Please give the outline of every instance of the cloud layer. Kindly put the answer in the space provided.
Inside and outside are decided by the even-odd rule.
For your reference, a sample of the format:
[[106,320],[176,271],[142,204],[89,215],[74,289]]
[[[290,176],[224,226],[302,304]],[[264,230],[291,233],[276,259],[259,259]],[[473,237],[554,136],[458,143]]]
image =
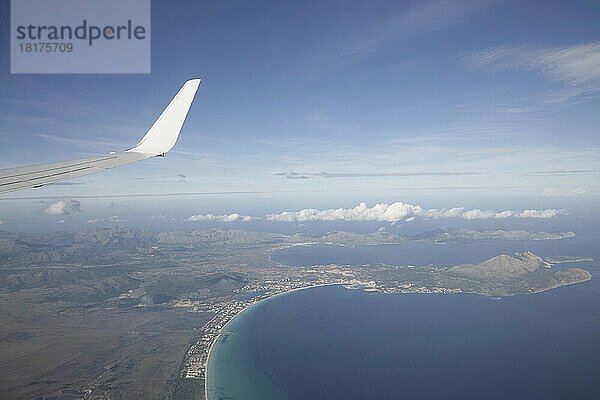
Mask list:
[[542,195],[551,197],[566,196],[579,196],[584,195],[589,193],[589,190],[581,188],[569,189],[546,188],[542,191]]
[[370,208],[365,203],[361,203],[355,207],[347,209],[343,208],[322,210],[312,209],[305,209],[298,211],[288,211],[277,214],[267,214],[267,220],[280,222],[329,221],[373,221],[394,223],[401,221],[411,221],[417,218],[433,219],[457,217],[469,220],[480,219],[500,219],[512,217],[517,218],[550,218],[566,214],[565,210],[552,209],[515,211],[511,210],[500,211],[473,209],[467,210],[463,207],[444,209],[423,209],[421,206],[400,202],[389,204],[379,203]]
[[65,199],[52,203],[46,203],[46,207],[43,210],[44,213],[50,215],[67,215],[73,212],[77,212],[81,211],[80,208],[80,202],[76,200],[72,199]]
[[559,83],[563,85],[563,89],[549,96],[548,101],[552,103],[558,103],[566,101],[574,97],[594,94],[600,91],[600,42],[594,42],[565,47],[539,48],[528,46],[520,46],[516,47],[504,46],[493,47],[470,55],[468,58],[475,67],[487,67],[497,70],[520,70],[533,71],[542,75],[550,81]]
[[579,84],[600,79],[600,42],[595,42],[567,47],[539,49],[527,47],[515,47],[501,46],[492,48],[473,54],[471,58],[475,65],[482,66],[490,65],[500,69],[526,69],[538,71],[551,80],[563,82],[569,84]]
[[288,179],[309,179],[309,177],[305,175],[292,171],[288,171],[290,172],[283,172],[277,173],[274,175],[279,176],[284,176]]
[[387,45],[396,41],[407,39],[423,33],[441,31],[464,22],[478,13],[500,2],[501,0],[426,0],[412,4],[406,4],[399,13],[394,14],[376,24],[365,26],[356,26],[353,35],[345,36],[343,41],[328,41],[326,37],[322,39],[326,45],[321,51],[308,59],[306,64],[315,68],[326,68],[338,65],[346,65],[364,57],[371,55]]
[[187,222],[204,222],[208,221],[229,222],[243,221],[246,222],[251,221],[254,217],[243,215],[238,214],[234,213],[232,214],[219,215],[207,214],[195,215],[191,216],[186,219]]

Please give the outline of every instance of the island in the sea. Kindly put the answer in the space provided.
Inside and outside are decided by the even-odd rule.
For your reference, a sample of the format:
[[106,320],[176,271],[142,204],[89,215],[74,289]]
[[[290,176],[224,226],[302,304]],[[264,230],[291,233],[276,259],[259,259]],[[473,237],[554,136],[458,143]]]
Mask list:
[[[557,263],[584,263],[592,260],[585,257],[542,257],[528,252],[509,255],[500,255],[476,264],[450,265],[389,265],[385,264],[296,266],[279,264],[270,257],[275,252],[298,245],[310,252],[310,246],[328,244],[351,246],[362,244],[377,245],[411,240],[437,243],[444,242],[491,240],[571,240],[573,232],[554,232],[439,230],[407,238],[384,232],[365,234],[338,232],[316,237],[218,229],[153,233],[119,226],[88,228],[72,233],[31,234],[0,232],[0,310],[3,314],[0,335],[6,345],[0,347],[4,378],[0,380],[1,398],[80,396],[88,399],[139,396],[147,398],[204,399],[206,371],[210,350],[228,322],[243,310],[259,301],[291,290],[313,286],[335,284],[385,293],[472,293],[489,296],[506,296],[535,293],[590,280],[591,274],[582,268],[554,268]],[[143,383],[152,374],[152,385]]]

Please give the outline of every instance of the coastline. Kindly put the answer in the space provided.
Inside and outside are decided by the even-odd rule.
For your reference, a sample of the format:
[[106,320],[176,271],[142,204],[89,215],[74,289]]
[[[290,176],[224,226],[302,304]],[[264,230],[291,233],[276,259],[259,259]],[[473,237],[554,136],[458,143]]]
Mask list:
[[[576,274],[572,276],[559,270],[562,278],[560,283],[544,287],[543,283],[529,287],[527,291],[517,287],[522,290],[491,291],[484,287],[465,287],[421,280],[411,281],[402,281],[378,282],[374,280],[368,280],[369,276],[346,273],[349,266],[330,265],[314,268],[310,272],[317,272],[309,275],[312,281],[280,279],[261,281],[246,285],[235,292],[243,295],[216,302],[210,310],[216,314],[202,328],[203,335],[188,352],[189,358],[186,362],[183,377],[205,380],[197,385],[196,394],[203,389],[205,395],[196,397],[206,400],[212,399],[216,395],[214,383],[219,384],[221,375],[211,374],[212,388],[209,384],[209,367],[215,360],[215,343],[231,332],[227,330],[236,327],[229,324],[246,311],[263,301],[299,290],[325,286],[342,285],[349,289],[362,287],[365,291],[389,294],[406,294],[410,293],[433,294],[474,294],[486,297],[507,297],[519,294],[532,294],[548,291],[560,286],[569,285],[589,280],[592,276],[586,271],[587,276],[582,279]],[[218,369],[226,368],[226,358],[216,357],[223,362],[216,364]],[[306,246],[295,244],[287,247]],[[270,260],[276,264],[285,265],[276,261]],[[211,371],[218,371],[213,366]],[[209,396],[209,388],[213,389]]]
[[[317,323],[324,320],[318,316],[334,315],[333,324],[336,328],[319,337],[319,350],[336,343],[336,338],[349,321],[355,321],[358,327],[359,316],[374,309],[385,309],[394,313],[392,318],[388,312],[380,313],[373,321],[381,321],[383,325],[377,323],[367,325],[375,330],[387,333],[375,337],[382,339],[370,341],[370,329],[349,329],[353,332],[358,332],[357,337],[365,339],[364,342],[351,340],[339,342],[341,346],[356,346],[360,343],[370,345],[362,348],[367,354],[380,356],[392,353],[395,357],[384,358],[387,362],[380,364],[385,368],[390,368],[396,362],[403,365],[404,371],[411,371],[412,360],[426,352],[428,366],[441,373],[458,381],[464,378],[461,373],[468,370],[477,375],[478,371],[470,361],[474,354],[478,354],[479,349],[464,353],[465,337],[469,338],[468,344],[496,343],[499,339],[504,345],[510,345],[514,338],[522,337],[522,326],[530,327],[536,331],[526,335],[527,341],[520,347],[508,349],[511,359],[518,359],[523,350],[536,343],[536,337],[561,319],[572,316],[572,308],[579,303],[586,303],[582,299],[595,297],[593,291],[584,289],[579,292],[588,297],[573,297],[573,293],[557,291],[551,296],[545,298],[524,296],[518,299],[507,299],[499,303],[494,300],[475,296],[453,296],[449,300],[441,296],[402,296],[396,299],[381,295],[369,297],[360,293],[354,295],[340,288],[323,289],[312,292],[298,292],[297,294],[272,303],[265,303],[260,307],[241,317],[237,323],[229,325],[227,329],[244,338],[250,333],[250,337],[263,336],[262,328],[270,332],[265,340],[251,341],[253,351],[268,354],[270,349],[282,349],[282,343],[294,343],[294,345],[284,346],[286,350],[283,355],[284,363],[270,363],[275,357],[259,358],[267,369],[260,368],[264,373],[268,373],[273,384],[291,384],[302,386],[302,381],[287,378],[288,374],[281,366],[289,367],[294,372],[291,376],[297,376],[297,372],[313,365],[321,359],[317,356],[309,358],[304,362],[296,363],[291,356],[297,354],[296,359],[303,359],[300,355],[313,349],[309,339],[292,342],[284,335],[289,332],[299,332],[293,327],[304,326],[307,331],[301,330],[298,337],[307,338],[306,333],[318,327]],[[237,399],[258,398],[253,396],[265,387],[263,380],[255,380],[256,374],[252,361],[245,353],[240,353],[239,343],[244,343],[247,339],[230,341],[230,337],[225,333],[223,347],[215,347],[216,351],[212,354],[210,384],[211,392],[206,399],[215,400],[221,395]],[[461,359],[457,372],[446,367],[453,361],[440,365],[438,353],[426,351],[430,342],[445,348],[448,339],[440,338],[435,329],[438,325],[439,321],[446,327],[457,329],[455,339],[451,341],[449,349]],[[307,310],[318,309],[314,306],[321,303],[324,298],[327,304],[350,301],[354,304],[361,304],[365,307],[343,306],[334,310],[345,310],[347,314],[328,311],[315,314],[311,311],[303,311],[299,313],[300,319],[293,318],[294,322],[291,326],[280,322],[290,322],[288,316],[290,311],[310,300]],[[387,385],[388,379],[374,379],[358,367],[357,372],[348,383],[356,384],[353,388],[358,391],[364,381],[357,379],[361,374],[368,375],[364,383],[381,389],[377,398],[386,398],[382,393],[394,393],[393,399],[402,389],[396,391],[394,383]],[[395,342],[397,336],[389,335],[396,332],[399,325],[406,334],[403,338],[413,338],[418,347],[413,349],[406,361],[396,355],[406,355],[401,341]],[[500,374],[505,373],[513,379],[519,378],[519,390],[524,390],[529,387],[527,383],[529,376],[523,376],[519,370],[513,372],[502,364],[493,370]],[[347,349],[343,352],[333,352],[331,358],[322,360],[325,367],[316,370],[320,372],[329,368],[333,370],[341,366],[340,372],[345,371],[342,363],[338,363],[340,354],[347,354]],[[546,372],[554,378],[545,378],[542,384],[537,385],[535,390],[552,387],[555,378],[562,376],[563,370],[555,371],[550,368]],[[501,347],[487,346],[485,352],[494,360],[496,356],[501,362],[505,357],[505,350]],[[544,353],[532,352],[527,359],[529,366],[534,366],[544,360]],[[365,361],[359,356],[355,365],[367,365],[371,367],[379,365],[378,357],[369,356]],[[490,374],[485,384],[479,384],[475,389],[482,395],[489,389],[489,384],[494,381],[496,374]],[[595,314],[593,306],[587,306],[581,316],[572,320],[584,323],[588,317]],[[569,348],[560,347],[553,349],[553,354],[565,360],[569,358]],[[457,394],[472,387],[467,379],[459,389],[453,389],[452,380],[448,380],[448,388]],[[289,391],[290,398],[303,398],[294,394],[301,393],[296,386],[279,386]],[[593,327],[588,324],[584,341],[593,346]],[[428,394],[435,393],[436,388],[429,389],[425,381],[423,389],[423,383],[414,383],[413,388],[428,390]],[[577,332],[579,328],[561,330],[561,340],[568,338],[572,333]],[[424,323],[404,324],[410,316],[422,315],[418,320]],[[506,335],[499,338],[493,334],[500,328],[506,328]],[[501,397],[511,393],[514,387],[507,383]],[[240,386],[236,379],[246,370],[249,381],[240,380]],[[386,350],[381,352],[381,344],[387,349],[387,339],[397,344]],[[423,310],[434,310],[435,322],[431,322],[430,317]],[[243,354],[239,360],[245,361],[236,365],[237,358],[229,358],[231,354]],[[428,328],[424,340],[418,335],[423,326]],[[544,343],[551,343],[557,341],[551,335],[547,335]],[[591,366],[588,362],[578,364],[582,371]],[[404,375],[407,386],[411,384],[410,374]],[[533,319],[530,317],[540,310],[544,311]],[[581,393],[592,387],[593,383],[588,384]],[[333,338],[331,342],[320,340],[326,337]],[[286,328],[273,331],[273,327],[282,326]],[[573,376],[573,386],[577,386],[576,376]],[[325,388],[332,389],[327,380]],[[273,342],[268,338],[282,338]],[[405,332],[404,325],[412,326]],[[392,305],[406,305],[406,307],[393,307]],[[582,349],[581,353],[589,353],[589,350]],[[585,377],[592,377],[593,373],[587,373]],[[594,356],[588,356],[587,360],[593,360]],[[265,396],[261,398],[284,398]],[[515,321],[523,322],[518,324],[510,323]],[[553,307],[543,307],[551,303]],[[467,324],[457,323],[457,321],[467,322]],[[313,354],[321,354],[316,349]],[[550,395],[553,390],[546,389]],[[246,385],[252,383],[257,382],[257,385]],[[230,374],[229,367],[234,367]],[[383,374],[377,376],[391,377]],[[485,331],[492,335],[484,335]],[[273,364],[280,368],[272,368]],[[477,328],[470,332],[471,327]],[[377,381],[382,386],[376,386]],[[352,392],[348,389],[345,394]],[[388,324],[384,321],[393,321]]]
[[344,285],[344,283],[329,283],[327,284],[320,284],[301,287],[292,289],[279,293],[273,295],[262,299],[254,303],[243,309],[234,315],[223,327],[211,344],[207,356],[205,368],[204,385],[204,400],[208,400],[208,369],[210,361],[210,357],[212,352],[215,345],[220,339],[225,331],[228,325],[244,312],[265,301],[270,300],[276,297],[292,293],[292,292],[318,287],[341,285]]
[[[258,299],[232,315],[222,327],[216,333],[211,343],[207,353],[204,368],[204,400],[209,400],[208,390],[209,386],[208,381],[208,374],[210,359],[215,345],[227,331],[229,324],[237,318],[237,317],[258,304],[276,297],[286,295],[296,291],[318,287],[333,286],[341,286],[351,289],[356,285],[348,282],[335,282],[333,283],[322,283],[293,288],[277,293],[270,294],[266,297]],[[398,291],[391,291],[369,285],[358,285],[356,289],[362,288],[366,292],[380,292],[386,294],[391,294],[395,293],[402,294],[416,293],[427,294],[472,294],[486,297],[490,297],[490,294],[475,292],[469,292],[458,290],[452,290],[437,288],[425,290],[427,288],[408,288]],[[556,285],[556,286],[526,293],[521,293],[521,295],[529,295],[547,291],[563,285]],[[505,294],[501,297],[511,297],[517,293],[512,294]],[[217,315],[206,324],[209,324],[218,317]],[[565,285],[568,285],[579,282],[571,282]],[[588,281],[591,277],[583,280]],[[496,300],[500,299],[499,296]]]

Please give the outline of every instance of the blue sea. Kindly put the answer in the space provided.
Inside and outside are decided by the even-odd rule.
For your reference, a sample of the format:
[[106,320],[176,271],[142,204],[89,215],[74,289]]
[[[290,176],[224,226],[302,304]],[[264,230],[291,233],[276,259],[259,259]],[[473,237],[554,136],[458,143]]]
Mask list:
[[319,287],[296,291],[266,300],[245,311],[227,326],[228,333],[215,345],[208,368],[209,400],[288,399],[504,399],[508,398],[579,399],[600,399],[600,279],[600,245],[597,237],[580,237],[561,241],[523,241],[453,244],[442,245],[422,242],[409,242],[398,245],[346,247],[328,246],[294,247],[277,252],[272,257],[275,261],[293,265],[329,264],[357,264],[380,262],[399,265],[452,264],[481,261],[499,254],[530,251],[542,256],[572,255],[594,257],[594,262],[563,264],[557,267],[581,266],[589,270],[594,277],[591,281],[538,294],[507,297],[499,300],[476,295],[384,294],[346,289],[340,286]]

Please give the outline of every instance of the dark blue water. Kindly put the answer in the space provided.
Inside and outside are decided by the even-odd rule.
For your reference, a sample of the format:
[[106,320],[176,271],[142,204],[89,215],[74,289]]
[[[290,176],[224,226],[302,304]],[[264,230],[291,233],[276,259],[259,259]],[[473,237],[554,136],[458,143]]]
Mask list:
[[569,288],[534,296],[520,296],[497,301],[474,295],[382,295],[329,287],[300,291],[259,306],[247,326],[247,342],[254,365],[292,399],[368,399],[385,398],[458,399],[555,398],[599,399],[600,388],[596,381],[600,375],[600,332],[599,303],[597,297],[581,298],[585,288],[578,288],[577,301]]
[[[514,296],[497,300],[475,295],[383,294],[344,289],[338,286],[306,289],[267,300],[250,309],[243,318],[234,320],[227,341],[217,344],[218,351],[209,368],[209,386],[213,386],[210,398],[247,399],[455,399],[504,399],[508,398],[581,399],[600,399],[600,393],[600,287],[598,278],[587,282],[533,295]],[[572,241],[540,242],[516,242],[440,245],[422,243],[381,248],[366,246],[354,249],[323,247],[316,251],[322,258],[314,264],[341,263],[346,251],[370,252],[389,263],[392,258],[399,264],[448,264],[479,261],[498,254],[529,250],[543,256],[564,255],[599,256],[595,238],[579,238]],[[597,262],[583,264],[595,277],[600,276]],[[304,261],[314,257],[314,251],[307,255],[294,254]]]

